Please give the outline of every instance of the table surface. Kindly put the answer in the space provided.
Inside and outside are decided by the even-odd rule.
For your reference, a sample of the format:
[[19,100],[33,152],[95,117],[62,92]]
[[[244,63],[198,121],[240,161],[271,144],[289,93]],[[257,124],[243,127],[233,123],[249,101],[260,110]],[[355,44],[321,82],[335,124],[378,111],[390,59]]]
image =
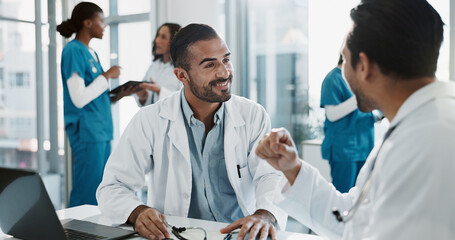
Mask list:
[[[174,226],[181,227],[203,227],[207,232],[207,238],[211,240],[224,239],[224,234],[219,234],[220,229],[228,225],[228,223],[223,223],[189,218],[173,216],[166,216],[168,223]],[[84,220],[101,224],[111,225],[107,219],[101,216],[100,212],[97,206],[89,205],[83,205],[81,206],[75,207],[56,211],[59,219],[75,219]],[[318,236],[306,234],[278,231],[277,234],[277,239],[284,240],[321,240],[322,238]],[[202,238],[204,232],[197,230],[193,230],[187,232],[184,236],[190,239],[195,239]],[[6,239],[10,240],[15,239],[0,232],[0,240]],[[137,236],[128,238],[129,239],[145,239]],[[122,226],[123,228],[132,229],[131,226]],[[236,240],[233,237],[232,240]]]

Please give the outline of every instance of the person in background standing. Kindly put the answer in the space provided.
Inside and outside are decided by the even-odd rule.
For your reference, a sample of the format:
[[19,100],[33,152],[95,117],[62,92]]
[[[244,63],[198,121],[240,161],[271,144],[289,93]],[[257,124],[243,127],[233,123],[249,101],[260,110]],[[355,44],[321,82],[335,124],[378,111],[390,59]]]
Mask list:
[[[64,95],[64,111],[65,129],[68,136],[72,152],[73,167],[72,184],[69,207],[87,204],[97,205],[95,194],[97,188],[102,178],[105,164],[111,151],[110,141],[113,137],[113,127],[111,111],[111,100],[108,94],[109,86],[108,80],[120,76],[120,66],[114,66],[104,72],[96,52],[88,46],[92,38],[102,39],[105,26],[102,9],[94,3],[82,2],[75,6],[72,12],[71,18],[57,26],[57,31],[67,39],[76,33],[75,39],[67,43],[62,52],[61,67]],[[123,95],[112,100],[119,100]]]
[[153,61],[146,73],[143,79],[144,83],[141,84],[142,91],[136,92],[137,96],[136,99],[139,106],[145,106],[153,103],[168,96],[172,93],[178,91],[182,86],[181,82],[176,77],[174,73],[174,67],[170,58],[170,43],[176,33],[180,30],[181,26],[174,23],[165,23],[158,28],[153,44],[152,52],[154,57]]
[[347,192],[350,188],[354,186],[356,178],[366,159],[373,148],[374,144],[374,125],[375,121],[381,119],[380,114],[373,114],[373,112],[363,113],[357,107],[357,103],[356,99],[342,75],[341,68],[343,61],[341,54],[336,67],[330,71],[323,81],[321,89],[321,107],[326,109],[326,119],[324,125],[324,130],[325,136],[321,146],[322,158],[328,160],[331,170],[332,182],[336,189],[343,193]]

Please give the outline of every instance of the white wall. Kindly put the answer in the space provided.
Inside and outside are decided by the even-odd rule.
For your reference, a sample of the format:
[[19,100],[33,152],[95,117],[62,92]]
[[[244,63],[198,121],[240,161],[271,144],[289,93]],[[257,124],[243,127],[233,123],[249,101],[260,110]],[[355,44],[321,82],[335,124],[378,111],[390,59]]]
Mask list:
[[321,153],[321,148],[322,140],[307,140],[302,142],[302,148],[301,146],[302,151],[301,156],[303,160],[307,162],[312,166],[318,169],[321,174],[326,180],[330,182],[332,181],[330,173],[330,166],[328,162],[328,161],[323,159]]
[[213,27],[218,31],[220,35],[224,37],[224,17],[225,13],[224,6],[224,1],[214,0],[167,0],[158,2],[160,10],[163,9],[161,4],[167,4],[167,9],[166,14],[159,19],[159,21],[175,22],[185,26],[191,23],[202,23],[207,24]]

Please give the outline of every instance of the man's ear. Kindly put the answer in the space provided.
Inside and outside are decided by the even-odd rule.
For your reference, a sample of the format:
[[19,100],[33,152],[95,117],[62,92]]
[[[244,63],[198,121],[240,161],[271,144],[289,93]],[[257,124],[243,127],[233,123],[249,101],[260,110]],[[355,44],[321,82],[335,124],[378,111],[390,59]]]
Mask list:
[[370,81],[374,78],[371,77],[376,73],[373,72],[377,69],[375,69],[375,64],[371,62],[369,58],[364,52],[360,52],[359,55],[359,60],[357,64],[357,70],[360,75],[360,79],[364,81]]
[[188,74],[186,70],[180,67],[175,67],[174,69],[174,73],[178,79],[178,80],[182,82],[182,84],[185,84],[189,82],[189,79]]

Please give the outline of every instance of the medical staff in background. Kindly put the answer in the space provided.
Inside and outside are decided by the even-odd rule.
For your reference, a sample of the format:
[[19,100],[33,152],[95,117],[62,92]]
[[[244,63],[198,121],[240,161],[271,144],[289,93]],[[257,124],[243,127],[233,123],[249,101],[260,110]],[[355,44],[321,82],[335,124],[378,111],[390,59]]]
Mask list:
[[[111,151],[110,141],[113,137],[113,127],[111,111],[111,100],[108,94],[109,86],[108,80],[120,76],[120,66],[114,66],[105,72],[100,63],[97,53],[88,46],[92,38],[102,39],[105,26],[102,9],[95,4],[87,2],[81,2],[74,7],[71,17],[57,26],[57,31],[67,39],[76,33],[76,38],[66,44],[62,52],[61,67],[64,95],[64,111],[65,129],[71,146],[73,163],[72,180],[72,187],[69,205],[71,207],[86,204],[97,205],[95,194],[97,188],[101,180],[105,164]],[[115,100],[119,100],[122,96],[118,96]]]
[[152,53],[154,57],[153,62],[148,69],[143,79],[144,83],[141,84],[142,91],[137,92],[135,96],[137,102],[139,106],[145,106],[156,102],[179,90],[183,86],[174,73],[174,66],[170,58],[170,43],[176,33],[180,30],[181,26],[174,23],[165,23],[157,29],[155,38],[153,42]]
[[382,117],[378,111],[376,115],[371,112],[365,113],[360,111],[357,107],[357,103],[356,99],[342,75],[341,68],[343,61],[342,56],[340,55],[337,66],[329,72],[323,81],[321,89],[321,96],[320,107],[324,108],[326,112],[326,119],[324,123],[324,133],[325,137],[321,146],[321,151],[323,159],[328,160],[331,170],[332,182],[336,189],[343,193],[349,191],[350,188],[354,186],[357,175],[365,162],[374,145],[374,123]]

